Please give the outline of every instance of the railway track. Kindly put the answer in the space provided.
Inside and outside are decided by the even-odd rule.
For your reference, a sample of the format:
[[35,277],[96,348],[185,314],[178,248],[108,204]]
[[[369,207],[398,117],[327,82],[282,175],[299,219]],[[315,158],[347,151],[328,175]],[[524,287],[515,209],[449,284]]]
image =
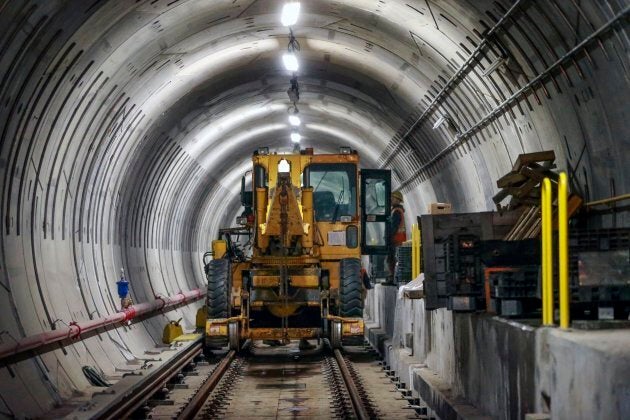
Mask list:
[[203,355],[203,343],[201,339],[197,339],[194,343],[183,350],[173,358],[170,362],[154,372],[145,380],[130,388],[111,404],[106,407],[95,415],[96,418],[133,418],[142,417],[142,414],[150,412],[150,405],[152,400],[168,394],[169,389],[166,385],[170,382],[175,382],[185,375],[194,368],[195,361]]
[[155,419],[238,418],[257,417],[278,418],[304,416],[309,418],[370,419],[389,417],[398,418],[430,418],[418,415],[418,411],[410,410],[409,399],[397,392],[390,379],[379,367],[373,354],[356,348],[347,354],[337,349],[331,351],[323,347],[301,354],[295,346],[271,348],[255,348],[241,354],[229,350],[218,359],[205,360],[201,342],[191,346],[152,378],[144,382],[141,389],[135,389],[125,398],[102,413],[104,418],[150,418]]
[[360,420],[365,420],[373,418],[378,418],[378,413],[373,406],[368,394],[366,391],[360,378],[349,361],[345,359],[339,349],[333,349],[336,366],[329,364],[332,375],[338,367],[343,383],[337,389],[331,388],[331,394],[338,404],[343,404],[344,400],[344,387],[350,400],[352,408],[352,412],[345,410],[338,412],[343,418],[354,417]]

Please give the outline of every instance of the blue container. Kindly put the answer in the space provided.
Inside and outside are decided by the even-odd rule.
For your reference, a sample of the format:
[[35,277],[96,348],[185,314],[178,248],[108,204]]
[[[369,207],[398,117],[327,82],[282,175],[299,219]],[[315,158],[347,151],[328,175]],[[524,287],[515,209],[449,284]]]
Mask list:
[[127,297],[129,292],[129,283],[125,278],[121,278],[118,282],[116,282],[118,290],[119,297],[122,299]]

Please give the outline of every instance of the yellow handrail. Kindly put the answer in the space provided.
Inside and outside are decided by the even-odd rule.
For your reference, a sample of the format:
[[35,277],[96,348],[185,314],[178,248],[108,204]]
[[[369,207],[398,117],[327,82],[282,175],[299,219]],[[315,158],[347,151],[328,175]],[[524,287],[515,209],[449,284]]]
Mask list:
[[421,272],[421,260],[420,255],[421,239],[421,235],[420,230],[418,224],[413,224],[412,227],[412,278],[415,279]]
[[420,225],[418,224],[416,230],[417,228],[417,233],[416,237],[417,241],[416,253],[417,269],[417,273],[418,275],[423,272],[422,271],[422,265],[421,250],[422,246],[421,233]]
[[564,329],[569,328],[570,317],[569,308],[569,301],[568,254],[568,227],[567,204],[568,197],[567,184],[567,174],[563,172],[559,174],[558,187],[558,234],[559,238],[558,242],[559,250],[559,298],[560,320],[560,327]]
[[[552,188],[550,179],[545,177],[542,184],[541,197],[542,225],[541,252],[542,274],[542,293],[543,325],[554,325],[553,255],[554,253],[553,242],[552,219]],[[560,325],[563,329],[569,328],[570,322],[569,282],[568,273],[569,262],[568,247],[568,215],[567,211],[568,195],[568,185],[566,172],[559,173],[557,201],[558,205],[558,274]]]
[[416,224],[412,224],[411,235],[411,240],[412,250],[411,254],[412,260],[412,279],[416,278],[418,274],[416,270],[416,263],[417,265],[416,256],[416,251],[415,253],[416,245]]
[[541,217],[542,225],[541,253],[542,273],[542,293],[543,325],[553,325],[553,286],[552,279],[553,273],[552,242],[552,219],[551,215],[552,209],[552,199],[551,183],[549,178],[544,178],[542,185],[541,196],[541,209],[542,213]]

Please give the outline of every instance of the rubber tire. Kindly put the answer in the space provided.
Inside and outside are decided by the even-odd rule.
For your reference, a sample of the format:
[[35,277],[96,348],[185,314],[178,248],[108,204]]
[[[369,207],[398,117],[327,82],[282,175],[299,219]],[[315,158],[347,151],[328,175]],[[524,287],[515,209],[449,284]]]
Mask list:
[[228,318],[229,314],[229,295],[228,297],[230,274],[230,265],[229,260],[225,259],[211,260],[206,267],[207,289],[207,298],[206,302],[208,319]]
[[[230,264],[228,259],[220,259],[216,260],[211,260],[205,267],[207,283],[207,294],[206,299],[207,319],[221,319],[228,318],[229,304],[228,290],[230,289],[229,283],[230,275]],[[228,337],[205,337],[206,348],[211,349],[221,349],[229,342]]]
[[332,349],[337,349],[342,348],[342,323],[339,321],[330,321],[330,338],[329,342]]
[[234,350],[238,352],[241,348],[241,344],[239,326],[239,322],[230,322],[228,325],[228,346],[230,350]]
[[349,258],[340,260],[340,278],[339,301],[339,315],[342,317],[353,317],[362,318],[364,305],[363,298],[363,287],[361,279],[361,263],[359,259],[355,258]]

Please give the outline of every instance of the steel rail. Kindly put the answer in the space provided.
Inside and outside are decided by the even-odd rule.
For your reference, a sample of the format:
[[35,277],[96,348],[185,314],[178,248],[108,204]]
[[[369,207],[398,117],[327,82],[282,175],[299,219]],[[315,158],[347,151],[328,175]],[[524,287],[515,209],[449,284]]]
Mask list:
[[203,351],[203,338],[199,338],[198,340],[159,368],[144,381],[139,383],[122,394],[118,401],[96,414],[95,418],[114,419],[128,418],[149,399],[155,393],[164,387],[165,383],[179,372],[198,355]]
[[334,355],[340,370],[351,400],[357,419],[362,420],[369,420],[370,418],[362,402],[362,400],[358,390],[347,367],[346,362],[343,358],[339,349],[334,349]]
[[193,419],[202,408],[208,397],[220,381],[234,359],[236,354],[236,350],[230,350],[227,354],[216,367],[208,378],[198,390],[183,410],[178,416],[178,420]]

